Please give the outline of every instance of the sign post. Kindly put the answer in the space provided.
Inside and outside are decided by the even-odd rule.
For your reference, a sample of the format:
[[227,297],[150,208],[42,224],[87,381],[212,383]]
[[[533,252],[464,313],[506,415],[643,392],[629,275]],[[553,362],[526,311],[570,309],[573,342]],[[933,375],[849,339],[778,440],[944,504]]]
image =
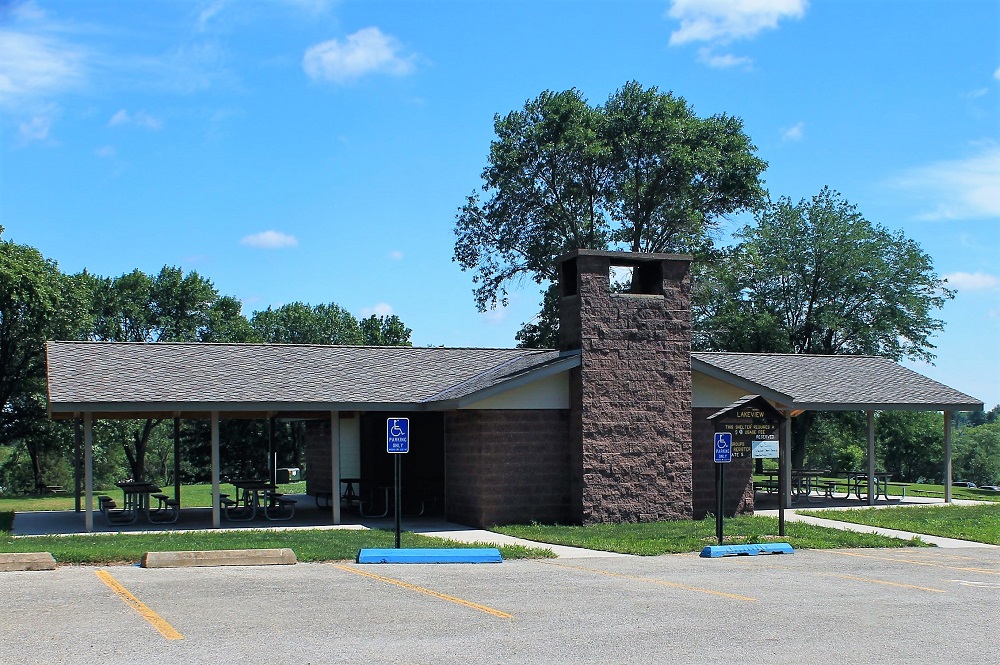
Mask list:
[[[760,395],[747,395],[718,411],[706,419],[714,425],[714,455],[716,466],[717,521],[716,526],[718,546],[707,546],[701,556],[712,557],[766,551],[790,551],[791,547],[786,544],[771,545],[723,546],[723,530],[725,465],[733,460],[756,458],[772,458],[778,456],[778,427],[786,418],[772,405]],[[779,532],[783,535],[783,515],[779,515]],[[747,467],[741,465],[738,470],[741,474]],[[752,484],[752,468],[749,479]]]
[[395,548],[399,549],[401,545],[401,455],[409,452],[409,418],[388,418],[387,423],[387,453],[395,455],[394,472],[395,480],[394,484],[395,530]]
[[714,455],[716,470],[716,489],[717,499],[716,522],[716,534],[719,546],[723,544],[723,519],[725,479],[725,465],[732,461],[732,434],[728,432],[716,432],[714,436]]

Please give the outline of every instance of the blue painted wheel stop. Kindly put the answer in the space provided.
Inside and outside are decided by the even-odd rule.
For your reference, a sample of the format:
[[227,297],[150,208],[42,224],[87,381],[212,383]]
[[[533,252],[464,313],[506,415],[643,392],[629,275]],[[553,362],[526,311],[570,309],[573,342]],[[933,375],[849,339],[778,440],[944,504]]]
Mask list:
[[497,548],[406,548],[401,549],[383,548],[369,548],[360,550],[356,560],[358,564],[373,563],[502,563],[502,557]]
[[727,556],[741,556],[765,554],[789,554],[794,553],[793,548],[787,543],[773,543],[769,544],[751,544],[706,546],[699,556],[707,558],[715,558]]

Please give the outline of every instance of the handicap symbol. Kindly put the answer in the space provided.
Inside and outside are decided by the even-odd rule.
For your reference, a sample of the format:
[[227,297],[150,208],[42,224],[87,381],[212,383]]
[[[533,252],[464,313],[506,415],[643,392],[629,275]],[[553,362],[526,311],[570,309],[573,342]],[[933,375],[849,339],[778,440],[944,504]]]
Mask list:
[[391,435],[395,437],[400,437],[404,435],[404,433],[401,427],[399,427],[397,420],[393,420],[392,426],[390,430]]

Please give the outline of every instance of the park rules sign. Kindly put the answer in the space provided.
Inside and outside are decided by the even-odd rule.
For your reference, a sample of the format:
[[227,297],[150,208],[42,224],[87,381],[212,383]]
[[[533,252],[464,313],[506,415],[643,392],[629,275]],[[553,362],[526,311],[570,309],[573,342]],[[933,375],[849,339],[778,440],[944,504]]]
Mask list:
[[777,425],[770,416],[761,409],[753,407],[735,409],[724,418],[717,422],[718,431],[732,434],[732,459],[739,459],[751,458],[753,449],[753,442],[768,441],[777,442],[778,436]]

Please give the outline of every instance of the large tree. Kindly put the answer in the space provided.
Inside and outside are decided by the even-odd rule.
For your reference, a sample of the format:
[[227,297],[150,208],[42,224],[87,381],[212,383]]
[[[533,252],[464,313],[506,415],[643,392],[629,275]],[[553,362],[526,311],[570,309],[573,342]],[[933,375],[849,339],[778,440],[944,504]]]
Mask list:
[[87,274],[68,276],[60,272],[56,263],[43,257],[35,248],[0,239],[0,445],[18,444],[28,456],[31,465],[32,485],[37,486],[45,482],[47,452],[56,442],[50,434],[50,424],[46,421],[44,403],[46,391],[45,341],[54,338],[69,339],[78,338],[89,322],[87,288],[89,283]]
[[[620,249],[645,252],[702,251],[711,244],[708,233],[721,216],[756,206],[765,197],[759,176],[767,165],[757,157],[739,119],[722,114],[700,119],[684,99],[653,87],[646,89],[633,80],[611,95],[603,106],[591,106],[576,89],[559,92],[547,91],[527,102],[522,110],[495,117],[495,136],[483,174],[482,195],[475,191],[458,211],[454,259],[465,270],[474,271],[475,299],[480,311],[507,304],[508,286],[526,278],[542,285],[555,281],[555,258],[572,249]],[[518,336],[522,346],[554,345],[558,327],[550,307],[544,307],[537,323],[526,326]]]
[[[932,338],[944,325],[933,313],[954,295],[934,271],[931,258],[916,242],[866,219],[854,205],[826,186],[816,196],[794,203],[785,197],[761,210],[755,223],[735,235],[740,242],[722,252],[715,262],[702,264],[696,276],[693,303],[696,349],[712,350],[814,354],[867,354],[893,358],[934,359]],[[795,420],[792,461],[802,463],[806,433],[816,415],[811,412]]]
[[251,319],[251,325],[260,341],[273,343],[338,345],[363,345],[363,335],[357,319],[349,312],[334,303],[313,306],[300,302],[293,302],[274,309],[269,308],[254,313]]
[[[240,303],[232,297],[221,296],[211,281],[194,271],[186,273],[180,268],[165,265],[155,277],[136,270],[115,278],[95,279],[93,289],[94,322],[90,337],[96,340],[126,342],[245,342],[254,338],[250,325],[241,312]],[[146,456],[151,439],[162,421],[158,419],[147,419],[137,423],[125,422],[107,431],[119,441],[129,464],[132,478],[139,480],[146,476]]]

